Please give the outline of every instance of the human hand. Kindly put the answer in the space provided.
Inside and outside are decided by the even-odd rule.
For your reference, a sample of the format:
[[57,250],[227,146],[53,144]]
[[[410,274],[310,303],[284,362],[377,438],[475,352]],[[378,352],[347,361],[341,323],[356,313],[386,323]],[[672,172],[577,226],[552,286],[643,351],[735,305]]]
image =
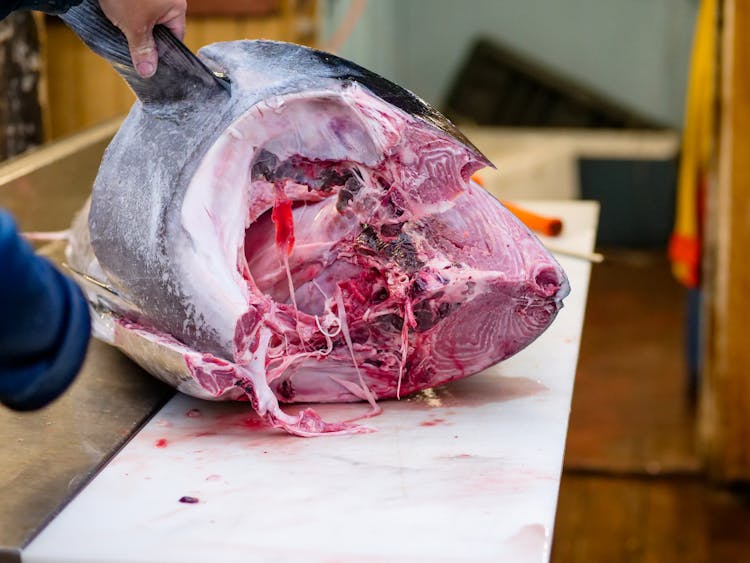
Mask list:
[[100,0],[100,5],[105,15],[109,18],[111,22],[121,30],[127,38],[134,67],[140,76],[146,78],[151,76],[155,73],[158,62],[158,55],[153,36],[153,27],[158,24],[165,25],[179,39],[184,38],[185,26],[186,0]]

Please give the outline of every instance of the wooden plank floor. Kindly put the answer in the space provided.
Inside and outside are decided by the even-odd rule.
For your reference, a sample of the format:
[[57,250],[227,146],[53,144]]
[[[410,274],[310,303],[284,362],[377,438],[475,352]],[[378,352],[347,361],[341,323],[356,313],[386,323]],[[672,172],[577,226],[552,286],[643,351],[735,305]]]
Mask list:
[[685,292],[672,280],[663,251],[604,250],[610,260],[593,271],[569,430],[553,548],[553,562],[731,562],[750,561],[750,494],[746,491],[717,490],[704,481],[696,449],[694,410],[688,397],[683,347]]

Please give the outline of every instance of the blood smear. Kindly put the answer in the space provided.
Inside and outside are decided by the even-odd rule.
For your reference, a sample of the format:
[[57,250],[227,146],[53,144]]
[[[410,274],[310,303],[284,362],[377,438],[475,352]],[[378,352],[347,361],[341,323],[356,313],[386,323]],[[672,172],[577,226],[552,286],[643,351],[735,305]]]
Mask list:
[[436,419],[427,420],[420,423],[420,426],[427,427],[435,426],[441,424],[445,422],[445,419],[441,418],[434,418]]
[[275,225],[276,231],[275,241],[277,246],[287,257],[291,255],[295,243],[294,224],[291,200],[285,199],[277,199],[272,210],[272,220]]
[[161,438],[155,442],[155,447],[160,448],[165,448],[167,445],[167,440],[163,438]]

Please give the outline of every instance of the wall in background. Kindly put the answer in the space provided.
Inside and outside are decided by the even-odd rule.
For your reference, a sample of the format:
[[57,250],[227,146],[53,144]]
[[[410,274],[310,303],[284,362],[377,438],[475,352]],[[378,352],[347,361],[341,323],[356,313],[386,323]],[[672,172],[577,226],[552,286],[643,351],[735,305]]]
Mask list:
[[[407,87],[434,104],[440,105],[447,94],[451,81],[468,54],[473,38],[483,35],[493,38],[522,54],[578,80],[615,101],[674,127],[681,126],[694,20],[699,0],[473,0],[458,2],[454,0],[370,0],[362,20],[340,54],[357,62]],[[324,32],[329,33],[347,10],[350,0],[323,0],[322,9]]]

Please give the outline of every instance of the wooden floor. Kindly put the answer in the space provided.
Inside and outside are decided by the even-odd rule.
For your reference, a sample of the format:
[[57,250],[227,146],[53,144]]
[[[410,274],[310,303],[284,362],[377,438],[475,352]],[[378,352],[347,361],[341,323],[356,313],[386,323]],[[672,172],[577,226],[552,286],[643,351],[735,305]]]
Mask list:
[[683,345],[685,321],[685,291],[672,280],[664,252],[609,250],[607,263],[594,267],[572,409],[553,547],[553,563],[582,562],[750,562],[750,494],[746,491],[724,491],[705,483],[695,445],[694,410],[687,391]]

